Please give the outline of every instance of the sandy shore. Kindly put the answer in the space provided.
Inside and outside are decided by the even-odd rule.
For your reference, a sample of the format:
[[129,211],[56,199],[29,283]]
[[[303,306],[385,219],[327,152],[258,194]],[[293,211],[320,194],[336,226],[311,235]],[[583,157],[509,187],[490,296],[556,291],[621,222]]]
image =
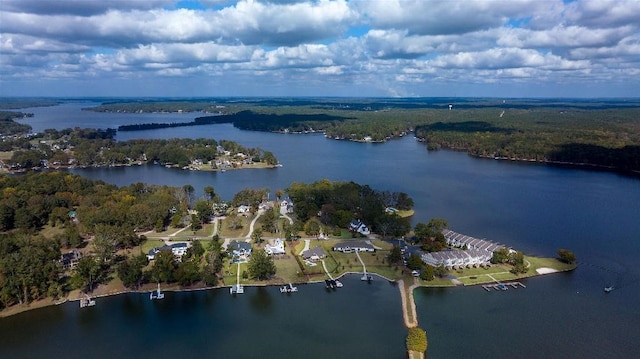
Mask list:
[[546,267],[536,268],[536,272],[541,275],[547,274],[554,273],[558,272],[558,270],[551,268]]

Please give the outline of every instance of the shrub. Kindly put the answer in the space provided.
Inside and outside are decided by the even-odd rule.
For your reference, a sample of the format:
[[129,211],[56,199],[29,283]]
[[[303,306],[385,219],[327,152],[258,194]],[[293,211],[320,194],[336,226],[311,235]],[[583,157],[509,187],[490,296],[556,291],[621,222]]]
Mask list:
[[408,328],[408,335],[406,341],[407,349],[418,352],[426,352],[427,348],[427,337],[425,331],[419,327]]

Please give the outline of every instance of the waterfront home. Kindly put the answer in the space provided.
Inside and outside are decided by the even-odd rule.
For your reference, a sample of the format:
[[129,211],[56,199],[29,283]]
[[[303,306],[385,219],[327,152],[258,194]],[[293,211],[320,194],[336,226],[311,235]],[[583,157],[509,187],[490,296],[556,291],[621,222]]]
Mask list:
[[76,266],[79,260],[83,257],[82,253],[78,250],[74,249],[70,252],[62,254],[60,261],[60,262],[65,270],[72,269]]
[[352,241],[347,241],[339,243],[333,246],[333,250],[345,253],[350,253],[358,251],[359,252],[375,252],[375,248],[370,244],[369,244],[364,241],[360,241],[354,240]]
[[244,214],[250,211],[250,206],[246,205],[242,205],[237,208],[237,213],[240,214]]
[[269,255],[273,255],[284,254],[285,252],[284,243],[281,238],[276,238],[273,242],[273,244],[266,244],[264,250],[265,248],[265,252]]
[[312,248],[302,252],[302,257],[306,260],[316,261],[322,259],[326,257],[326,254],[323,249],[320,245],[316,245],[316,246]]
[[291,200],[283,199],[281,203],[281,208],[283,208],[285,209],[285,213],[293,213],[293,202],[292,204]]
[[170,245],[165,245],[161,247],[156,247],[151,249],[147,254],[148,260],[154,260],[157,253],[163,250],[170,250],[174,256],[180,258],[185,255],[188,248],[188,244],[184,242],[179,243],[174,243]]
[[246,261],[248,256],[251,256],[252,248],[250,243],[242,241],[233,240],[228,244],[227,250],[231,253],[233,261]]
[[480,239],[472,237],[457,233],[448,229],[444,229],[442,232],[445,238],[447,244],[454,247],[458,247],[462,248],[482,250],[486,251],[493,252],[499,249],[503,248],[503,246],[484,239]]
[[478,266],[488,264],[492,257],[493,253],[485,250],[469,249],[467,250],[448,250],[437,252],[425,253],[421,254],[421,258],[424,263],[435,267],[442,265],[447,268],[455,268],[467,266]]
[[349,229],[350,231],[359,233],[365,236],[369,235],[370,231],[366,225],[359,220],[354,220],[349,224]]

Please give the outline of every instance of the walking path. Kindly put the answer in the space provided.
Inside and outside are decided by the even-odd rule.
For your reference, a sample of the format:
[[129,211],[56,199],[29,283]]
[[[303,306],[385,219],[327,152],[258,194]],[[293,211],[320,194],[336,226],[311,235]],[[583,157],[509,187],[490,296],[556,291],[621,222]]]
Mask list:
[[216,217],[214,219],[214,227],[212,236],[214,236],[218,234],[219,219],[220,218]]
[[247,242],[250,242],[252,233],[253,233],[255,224],[260,216],[264,213],[264,210],[258,210],[257,214],[256,215],[250,223],[249,232],[245,238],[246,243]]
[[320,261],[322,262],[323,268],[324,270],[331,280],[333,280],[334,279],[329,272],[326,267],[325,262],[324,260]]
[[414,278],[414,282],[405,292],[405,285],[403,280],[399,280],[398,285],[400,292],[402,300],[403,318],[404,318],[405,326],[408,328],[416,327],[418,324],[416,308],[413,294],[413,290],[418,286]]
[[280,212],[281,216],[282,216],[288,220],[291,225],[293,224],[293,219],[287,215],[287,210],[286,208],[281,206],[280,208]]
[[363,274],[365,278],[367,274],[367,273],[365,264],[359,255],[359,251],[355,251],[357,257],[361,263],[363,267],[363,272],[364,272]]
[[304,247],[303,248],[299,254],[300,255],[302,255],[302,253],[308,250],[309,250],[310,243],[310,239],[304,239],[305,243]]
[[174,237],[178,234],[190,228],[187,226],[184,227],[174,233],[171,234],[167,237]]

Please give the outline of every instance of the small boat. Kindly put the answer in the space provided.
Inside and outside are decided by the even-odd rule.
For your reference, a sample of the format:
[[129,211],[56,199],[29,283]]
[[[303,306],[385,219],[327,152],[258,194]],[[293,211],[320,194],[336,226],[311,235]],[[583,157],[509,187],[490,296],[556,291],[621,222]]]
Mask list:
[[95,300],[91,299],[91,297],[87,296],[85,298],[81,298],[80,301],[80,308],[95,306],[96,303]]
[[335,280],[335,285],[338,289],[339,288],[343,287],[343,285],[339,280]]
[[325,282],[326,288],[329,289],[333,288],[333,287],[330,280],[328,279],[326,279]]
[[290,282],[289,284],[284,286],[280,288],[280,292],[283,293],[289,293],[296,292],[298,291],[297,287],[292,286],[292,285]]
[[613,286],[609,286],[604,288],[604,292],[607,293],[611,292],[614,288]]
[[160,289],[160,285],[158,282],[158,287],[156,291],[154,291],[150,292],[150,300],[158,299],[159,300],[164,298],[164,293],[162,293]]
[[234,295],[237,294],[242,294],[244,293],[244,289],[242,285],[238,284],[230,287],[230,294]]

